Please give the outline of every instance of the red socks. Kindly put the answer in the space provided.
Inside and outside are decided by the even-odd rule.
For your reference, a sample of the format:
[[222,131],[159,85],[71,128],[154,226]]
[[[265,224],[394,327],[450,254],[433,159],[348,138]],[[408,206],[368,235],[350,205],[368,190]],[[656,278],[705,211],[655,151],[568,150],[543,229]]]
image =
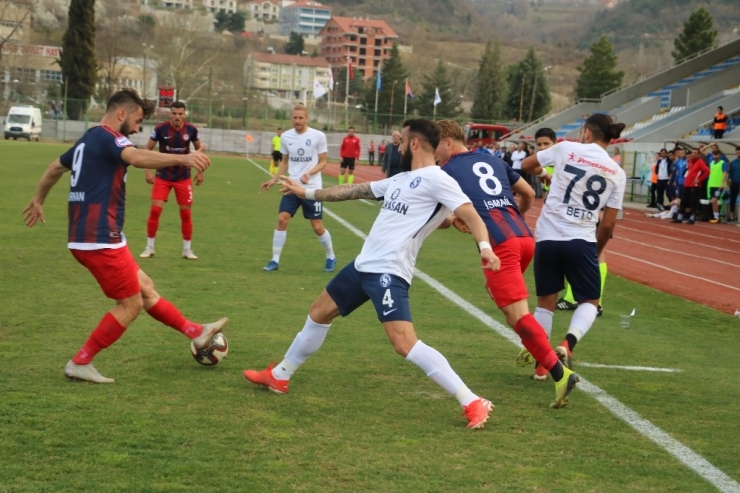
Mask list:
[[147,238],[155,238],[158,229],[159,223],[159,219],[161,215],[163,209],[161,207],[153,206],[150,209],[150,213],[147,222]]
[[537,362],[549,371],[559,361],[557,355],[551,347],[545,331],[532,315],[528,313],[517,322],[514,328],[515,332],[519,335],[525,348],[530,352]]
[[191,209],[180,209],[181,224],[182,234],[183,240],[187,241],[191,241],[192,237],[193,227]]
[[91,363],[94,357],[102,350],[108,347],[121,337],[126,329],[109,311],[101,320],[79,352],[73,357],[72,362],[77,365],[85,365]]
[[197,337],[201,334],[203,329],[201,325],[192,322],[186,319],[176,307],[162,297],[156,304],[147,311],[150,316],[156,320],[186,335],[188,338],[193,339]]

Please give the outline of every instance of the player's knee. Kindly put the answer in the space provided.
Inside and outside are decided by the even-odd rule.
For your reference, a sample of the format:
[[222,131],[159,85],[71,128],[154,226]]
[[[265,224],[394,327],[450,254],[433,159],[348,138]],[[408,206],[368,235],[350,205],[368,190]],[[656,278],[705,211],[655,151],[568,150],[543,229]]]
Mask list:
[[133,321],[143,309],[144,304],[141,292],[135,295],[120,301],[120,305],[126,313],[127,318],[131,321]]

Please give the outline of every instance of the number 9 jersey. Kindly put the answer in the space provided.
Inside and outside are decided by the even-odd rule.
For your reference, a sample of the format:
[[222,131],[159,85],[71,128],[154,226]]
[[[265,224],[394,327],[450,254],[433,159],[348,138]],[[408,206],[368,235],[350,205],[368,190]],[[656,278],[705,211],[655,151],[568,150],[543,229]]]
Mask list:
[[586,144],[564,141],[537,153],[537,160],[542,167],[553,166],[552,180],[549,193],[536,225],[536,241],[567,241],[575,239],[596,242],[596,226],[599,219],[599,211],[605,207],[621,209],[626,185],[626,174],[600,145],[594,143]]
[[122,231],[124,222],[126,170],[128,165],[122,160],[121,155],[125,148],[133,145],[127,137],[105,125],[101,125],[90,129],[66,152],[59,158],[61,165],[71,170],[70,189],[68,202],[69,230],[68,248],[79,250],[95,250],[107,248],[121,248],[127,244]]

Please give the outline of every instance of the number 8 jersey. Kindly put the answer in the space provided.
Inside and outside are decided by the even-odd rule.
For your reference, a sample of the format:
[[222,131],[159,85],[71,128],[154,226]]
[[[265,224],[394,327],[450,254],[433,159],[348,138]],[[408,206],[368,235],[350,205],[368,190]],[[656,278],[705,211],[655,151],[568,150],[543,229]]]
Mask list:
[[68,248],[80,250],[96,250],[106,248],[121,248],[127,244],[122,231],[124,220],[125,198],[125,185],[127,165],[120,157],[125,148],[133,145],[126,136],[106,126],[102,125],[90,129],[66,152],[59,158],[61,165],[71,170],[70,187],[68,202],[69,228]]
[[552,181],[549,193],[536,225],[535,237],[537,241],[553,240],[562,241],[578,239],[596,243],[596,225],[599,219],[599,211],[605,207],[621,209],[626,185],[626,176],[623,170],[614,162],[603,148],[596,143],[584,144],[564,141],[537,153],[537,158],[541,166],[553,166]]

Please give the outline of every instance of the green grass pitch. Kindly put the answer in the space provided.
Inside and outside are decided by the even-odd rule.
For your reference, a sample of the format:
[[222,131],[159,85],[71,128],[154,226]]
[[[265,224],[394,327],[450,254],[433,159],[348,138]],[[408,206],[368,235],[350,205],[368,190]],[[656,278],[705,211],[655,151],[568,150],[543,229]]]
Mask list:
[[[276,187],[267,194],[258,190],[267,175],[241,157],[215,157],[203,185],[195,190],[193,250],[201,257],[196,262],[183,261],[176,203],[166,204],[157,240],[157,257],[139,262],[161,292],[192,320],[206,322],[228,315],[229,357],[215,368],[200,367],[189,354],[189,342],[180,334],[141,314],[117,343],[96,358],[97,369],[117,382],[108,386],[66,381],[61,370],[111,304],[86,270],[77,264],[66,249],[66,175],[45,203],[46,224],[26,229],[21,214],[47,164],[66,148],[55,144],[0,142],[3,177],[0,211],[0,492],[74,491],[423,492],[618,492],[717,491],[713,485],[616,417],[584,391],[573,391],[568,409],[548,409],[554,390],[551,381],[540,385],[529,378],[531,370],[513,366],[518,349],[417,278],[410,293],[418,337],[442,352],[469,386],[497,406],[483,431],[466,431],[458,403],[392,350],[370,305],[335,323],[323,347],[293,376],[290,394],[277,396],[245,382],[240,372],[280,360],[330,276],[323,272],[324,253],[305,219],[292,220],[279,272],[261,271],[269,259],[279,197]],[[740,480],[740,385],[737,369],[740,328],[734,317],[610,276],[604,300],[605,312],[577,348],[574,361],[580,374],[705,459],[735,481]],[[418,268],[503,324],[504,320],[484,291],[474,243],[455,231],[437,231],[428,239],[419,256]],[[143,171],[131,169],[127,178],[128,200],[125,231],[134,256],[144,248],[149,199]],[[326,214],[324,222],[332,234],[340,268],[358,254],[363,240]],[[364,233],[368,233],[379,207],[358,201],[325,205]],[[681,369],[678,373],[641,372],[577,366],[582,362]],[[558,342],[565,332],[569,315],[556,313],[553,341]],[[638,308],[631,328],[621,329],[618,316]]]

